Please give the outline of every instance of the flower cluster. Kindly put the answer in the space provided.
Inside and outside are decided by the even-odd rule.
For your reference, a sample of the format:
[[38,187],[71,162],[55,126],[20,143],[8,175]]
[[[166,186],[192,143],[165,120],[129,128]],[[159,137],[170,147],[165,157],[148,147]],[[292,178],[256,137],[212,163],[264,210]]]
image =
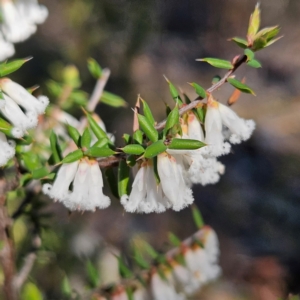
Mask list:
[[[204,124],[201,124],[194,112],[190,111],[183,115],[180,119],[180,124],[182,131],[181,135],[176,134],[176,138],[195,140],[203,142],[207,146],[194,150],[179,150],[169,149],[157,156],[157,174],[155,174],[152,159],[145,159],[140,163],[138,172],[133,183],[132,190],[129,196],[124,194],[121,198],[121,202],[127,212],[139,212],[143,213],[158,212],[164,212],[168,207],[178,211],[191,204],[194,200],[191,189],[192,184],[199,184],[204,185],[217,183],[220,179],[220,175],[224,174],[225,168],[223,164],[216,159],[220,156],[229,153],[231,148],[231,144],[236,144],[249,139],[255,127],[254,121],[242,119],[230,108],[216,101],[210,96],[206,105],[206,114]],[[158,179],[154,177],[157,175]]]
[[[0,99],[0,114],[8,120],[12,125],[11,135],[15,138],[20,138],[24,136],[27,130],[36,126],[38,122],[38,116],[44,113],[49,101],[46,96],[40,96],[36,98],[20,85],[7,78],[2,78],[0,81],[0,87],[3,99]],[[5,136],[1,132],[1,143],[6,146],[1,147],[0,154],[0,166],[4,165],[14,154],[14,143],[7,141]]]
[[[109,298],[115,300],[119,299],[150,300],[185,300],[199,292],[203,286],[217,279],[221,275],[221,270],[218,264],[219,256],[219,244],[217,236],[213,229],[206,225],[200,232],[199,237],[196,238],[196,242],[189,245],[182,245],[179,249],[175,249],[175,255],[172,253],[165,264],[161,264],[157,267],[153,267],[145,276],[143,285],[136,285],[132,288],[120,285],[115,287]],[[132,295],[129,299],[128,292],[132,290]],[[108,299],[104,297],[102,299]]]
[[[79,161],[64,164],[60,167],[53,185],[47,183],[43,185],[43,192],[53,199],[62,202],[69,210],[82,210],[93,211],[97,208],[101,209],[106,208],[110,205],[110,199],[103,194],[103,181],[102,174],[97,161],[93,159],[84,158]],[[70,191],[71,182],[74,190]]]
[[14,1],[10,0],[0,0],[0,13],[1,17],[0,26],[0,61],[2,61],[9,57],[13,55],[15,51],[14,48],[13,43],[21,42],[25,40],[31,36],[35,32],[37,27],[36,24],[40,24],[44,22],[48,15],[48,11],[46,7],[42,5],[39,5],[37,0],[18,0]]

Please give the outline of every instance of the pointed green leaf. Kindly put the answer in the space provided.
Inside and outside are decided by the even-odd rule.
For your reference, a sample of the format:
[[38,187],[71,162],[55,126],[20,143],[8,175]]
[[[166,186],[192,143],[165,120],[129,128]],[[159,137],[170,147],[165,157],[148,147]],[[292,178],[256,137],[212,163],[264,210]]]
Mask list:
[[123,160],[121,160],[119,164],[118,171],[118,193],[120,198],[124,195],[129,195],[129,179],[130,169],[126,162]]
[[143,111],[144,115],[153,126],[155,124],[155,120],[149,106],[148,105],[142,98],[141,100],[143,104]]
[[28,58],[15,60],[10,62],[0,64],[0,77],[3,77],[18,70],[18,69],[22,67],[22,65],[26,63],[27,62],[33,58],[31,57]]
[[129,278],[133,276],[133,274],[129,268],[127,267],[122,258],[123,257],[117,257],[119,265],[119,272],[122,278]]
[[255,35],[255,39],[262,38],[266,39],[267,42],[271,40],[278,35],[280,30],[279,26],[275,26],[271,27],[267,27],[261,30]]
[[254,68],[261,68],[262,67],[260,62],[257,60],[253,59],[253,60],[248,61],[247,64],[248,65]]
[[38,155],[34,153],[32,153],[26,152],[28,153],[22,153],[21,158],[22,156],[22,160],[25,166],[29,171],[33,171],[41,167],[41,163]]
[[108,138],[104,138],[102,139],[101,139],[96,142],[95,143],[92,147],[104,148],[108,146],[109,143],[110,145],[110,140]]
[[244,49],[247,48],[248,44],[246,40],[238,37],[233,37],[235,38],[229,39],[234,42],[240,47]]
[[126,144],[129,144],[131,141],[131,136],[130,135],[125,133],[124,135],[123,133],[123,138]]
[[43,300],[43,296],[41,292],[37,286],[33,283],[31,282],[27,282],[23,288],[21,294],[21,300]]
[[84,152],[85,155],[92,157],[97,157],[95,158],[104,157],[108,157],[118,153],[109,148],[103,148],[95,147],[93,146]]
[[86,270],[90,284],[92,288],[96,288],[98,286],[100,278],[99,273],[97,269],[92,263],[89,259],[86,264]]
[[206,144],[200,141],[191,139],[184,139],[174,138],[168,146],[168,149],[188,150],[193,150],[198,149],[202,147],[206,146]]
[[255,36],[259,29],[260,23],[260,13],[259,2],[255,7],[255,9],[253,13],[251,14],[249,23],[247,37],[251,40],[253,40],[254,35]]
[[198,107],[195,109],[193,111],[198,118],[201,123],[204,124],[206,111],[206,105],[202,105],[201,107]]
[[254,53],[254,52],[249,49],[245,49],[244,52],[244,53],[247,57],[247,61],[249,61],[253,59],[254,59],[255,54]]
[[153,142],[157,141],[158,137],[158,133],[156,129],[154,127],[148,120],[147,118],[139,114],[138,115],[138,119],[140,127],[142,130],[146,135],[149,139],[149,140]]
[[43,167],[32,171],[32,178],[35,179],[40,179],[46,177],[49,173],[49,171],[47,167]]
[[92,138],[89,128],[86,128],[84,131],[82,136],[81,137],[80,143],[82,148],[89,148],[91,144]]
[[196,59],[196,61],[203,61],[208,63],[214,67],[223,69],[227,69],[229,70],[233,68],[233,66],[231,62],[230,61],[214,58],[205,58],[201,59]]
[[181,241],[174,233],[170,232],[169,231],[168,238],[170,242],[173,246],[178,247],[181,245]]
[[167,147],[164,143],[164,141],[162,140],[160,140],[156,142],[147,147],[145,151],[144,156],[146,158],[152,158],[165,151],[166,151]]
[[193,82],[193,83],[190,84],[194,87],[196,93],[203,99],[206,98],[206,90],[204,88],[197,84],[198,83]]
[[81,136],[78,130],[74,127],[68,124],[66,125],[69,136],[70,136],[77,146],[79,146],[80,138]]
[[100,101],[101,102],[112,107],[125,107],[128,105],[126,101],[122,98],[119,96],[109,92],[105,91],[102,94]]
[[71,163],[79,160],[83,157],[83,153],[81,149],[78,149],[70,153],[65,157],[64,158],[62,161],[63,165],[65,163]]
[[179,123],[179,110],[177,104],[172,111],[170,113],[167,118],[166,124],[164,129],[163,132],[164,138],[165,138],[169,130],[173,127]]
[[91,115],[87,113],[86,115],[87,115],[88,122],[91,128],[91,129],[95,135],[98,139],[107,138],[106,132],[100,127]]
[[123,148],[122,149],[123,152],[127,154],[136,155],[140,155],[144,153],[145,151],[144,147],[140,145],[136,144],[130,144],[132,145],[128,145]]
[[205,224],[203,220],[202,216],[197,206],[196,205],[192,205],[192,209],[193,219],[195,224],[197,228],[201,229]]
[[99,79],[101,77],[102,73],[102,69],[96,60],[92,58],[89,58],[87,61],[87,65],[88,69],[91,74],[95,79]]
[[143,135],[144,135],[142,131],[138,129],[138,130],[135,131],[133,135],[133,141],[136,143],[142,144],[143,142]]
[[233,86],[242,92],[247,93],[251,93],[249,94],[255,95],[255,94],[251,89],[251,88],[237,80],[232,78],[228,78],[227,81]]
[[136,165],[136,159],[135,155],[131,155],[127,156],[126,162],[128,166],[132,167]]
[[62,71],[62,75],[63,81],[66,85],[71,87],[74,88],[79,88],[81,85],[80,77],[78,68],[74,65],[69,65],[65,67],[64,67]]
[[64,296],[70,297],[72,292],[72,290],[67,276],[64,276],[61,286],[61,289]]
[[59,148],[58,141],[56,134],[55,134],[53,130],[50,135],[50,144],[52,155],[53,163],[56,164],[60,162],[61,160],[61,153]]

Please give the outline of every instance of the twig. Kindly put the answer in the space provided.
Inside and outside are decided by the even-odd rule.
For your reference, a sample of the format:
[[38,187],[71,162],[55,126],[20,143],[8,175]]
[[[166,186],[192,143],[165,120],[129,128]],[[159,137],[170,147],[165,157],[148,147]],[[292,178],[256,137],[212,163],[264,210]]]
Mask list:
[[[247,56],[245,55],[241,55],[234,64],[234,67],[226,73],[222,79],[207,89],[207,93],[211,93],[221,87],[227,80],[236,70],[237,68],[243,64],[247,60]],[[200,100],[199,97],[197,99],[186,105],[179,110],[180,115],[181,115],[197,107],[197,105],[205,98],[200,98]],[[155,127],[158,131],[159,130],[163,129],[166,123],[166,119],[155,126]]]

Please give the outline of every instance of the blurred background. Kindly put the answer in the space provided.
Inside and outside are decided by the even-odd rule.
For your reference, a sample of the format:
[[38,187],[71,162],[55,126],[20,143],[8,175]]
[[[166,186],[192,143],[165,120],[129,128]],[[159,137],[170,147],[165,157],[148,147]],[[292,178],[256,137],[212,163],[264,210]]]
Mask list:
[[[198,185],[193,188],[197,205],[200,209],[206,222],[216,230],[220,239],[223,278],[214,285],[206,288],[198,299],[277,299],[286,291],[296,291],[300,286],[300,243],[299,239],[300,227],[300,47],[300,0],[261,0],[262,26],[280,25],[283,39],[261,52],[257,53],[257,59],[264,65],[262,69],[241,67],[236,74],[239,79],[246,77],[247,84],[255,90],[257,97],[243,94],[234,108],[241,117],[254,119],[258,126],[250,141],[233,147],[231,154],[220,159],[226,166],[226,172],[217,185],[204,187]],[[122,145],[121,135],[132,130],[132,109],[139,93],[149,103],[158,121],[164,119],[165,103],[173,105],[163,74],[192,98],[196,96],[187,82],[196,82],[208,89],[215,74],[222,76],[222,72],[194,59],[204,57],[217,57],[230,60],[243,51],[227,39],[234,36],[245,37],[250,15],[256,5],[256,0],[205,0],[154,0],[40,0],[49,10],[49,19],[38,28],[38,33],[26,42],[16,45],[17,57],[34,56],[33,60],[14,75],[18,82],[27,87],[40,84],[47,95],[46,80],[59,78],[61,66],[73,64],[79,69],[83,90],[91,94],[95,83],[86,66],[87,58],[93,57],[104,67],[109,67],[112,73],[106,90],[122,96],[128,103],[128,107],[115,109],[100,103],[98,111],[109,131],[116,135],[117,145]],[[84,289],[86,261],[90,260],[107,274],[114,272],[113,264],[103,264],[103,246],[127,253],[133,240],[144,238],[159,251],[168,250],[167,235],[171,231],[183,239],[195,232],[190,209],[179,212],[169,211],[163,214],[135,215],[125,213],[116,199],[108,209],[91,214],[69,214],[63,206],[44,199],[50,206],[46,209],[52,213],[49,229],[44,232],[42,250],[35,268],[37,283],[47,294],[47,299],[58,299],[62,278],[67,275],[74,289]],[[15,231],[21,236],[18,248],[21,257],[24,241],[21,237],[26,235],[25,219],[18,219]],[[232,87],[225,86],[214,95],[224,104],[232,92]],[[109,281],[104,275],[100,280]]]

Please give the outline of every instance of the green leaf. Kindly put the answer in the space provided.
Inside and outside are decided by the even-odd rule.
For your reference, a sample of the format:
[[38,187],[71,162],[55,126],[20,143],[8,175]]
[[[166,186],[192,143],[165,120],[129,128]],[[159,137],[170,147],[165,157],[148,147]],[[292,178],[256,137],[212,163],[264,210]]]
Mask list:
[[87,65],[88,69],[93,77],[96,79],[99,79],[101,77],[102,73],[102,69],[95,59],[91,58],[90,57],[87,61]]
[[186,139],[174,138],[168,146],[168,149],[188,150],[193,150],[198,149],[202,147],[206,146],[206,144],[200,141],[191,139]]
[[75,103],[81,106],[86,106],[88,101],[88,94],[86,92],[79,90],[74,90],[76,91],[72,91],[72,92],[68,98],[73,103]]
[[202,229],[205,224],[203,220],[202,216],[197,206],[196,205],[192,205],[192,209],[193,219],[195,224],[197,228]]
[[144,156],[146,158],[152,158],[163,152],[167,150],[167,146],[165,145],[163,140],[160,140],[156,142],[147,147],[145,151]]
[[91,144],[92,138],[89,128],[86,128],[84,131],[80,141],[82,149],[83,148],[89,148]]
[[169,231],[168,238],[170,242],[173,246],[178,247],[181,245],[181,241],[174,233],[170,232]]
[[218,83],[221,79],[222,78],[218,75],[215,75],[212,80],[212,84],[214,84]]
[[80,77],[79,76],[79,72],[76,66],[72,65],[67,65],[69,66],[64,67],[62,73],[63,82],[68,86],[72,87],[73,88],[79,88],[81,85]]
[[21,299],[24,300],[43,300],[43,298],[42,294],[38,288],[34,283],[28,282],[27,282],[23,288],[21,295]]
[[156,251],[150,244],[145,241],[144,240],[143,246],[145,250],[149,255],[152,259],[156,259],[159,255]]
[[92,147],[96,147],[101,148],[107,147],[110,143],[111,142],[108,138],[104,138],[102,139],[101,139],[96,142],[95,143]]
[[61,286],[61,289],[64,296],[70,297],[72,292],[72,290],[67,276],[64,276]]
[[248,42],[244,39],[237,37],[233,37],[235,38],[229,39],[234,42],[240,47],[244,49],[247,48],[248,44]]
[[[11,136],[12,137],[11,133],[14,127],[5,120],[1,118],[0,119],[0,131],[7,135]],[[0,101],[2,101],[1,99]]]
[[124,135],[123,133],[123,138],[126,144],[129,144],[131,141],[131,136],[130,135],[125,133]]
[[170,95],[171,93],[172,98],[174,99],[176,103],[181,104],[183,103],[181,99],[178,91],[174,85],[164,76],[166,80],[169,85]]
[[65,157],[64,158],[62,161],[63,165],[65,163],[71,163],[79,160],[83,157],[83,153],[81,149],[78,149],[70,153]]
[[257,51],[266,47],[267,43],[266,39],[262,37],[261,37],[257,39],[253,42],[252,50],[254,51]]
[[101,102],[112,107],[125,107],[128,105],[126,101],[121,97],[112,93],[105,91],[103,91],[103,93],[101,97],[100,102]]
[[223,60],[215,58],[205,58],[201,59],[196,59],[196,61],[203,61],[208,63],[213,66],[217,68],[226,69],[228,69],[229,70],[233,68],[233,66],[231,62],[226,60]]
[[202,99],[206,98],[206,90],[202,87],[196,83],[194,81],[193,83],[189,84],[194,87],[195,91]]
[[119,265],[119,272],[122,278],[129,278],[133,276],[133,274],[129,268],[127,267],[122,258],[123,257],[117,257]]
[[257,60],[253,59],[249,61],[248,60],[247,65],[248,65],[254,68],[260,68],[262,67],[260,62]]
[[142,131],[138,129],[138,130],[135,131],[133,135],[133,141],[136,143],[142,144],[143,142],[143,135],[144,135]]
[[206,106],[204,105],[200,106],[202,107],[198,107],[195,109],[193,111],[198,118],[201,123],[204,124],[206,111]]
[[67,130],[69,135],[75,143],[77,146],[81,146],[79,144],[81,136],[78,130],[74,127],[68,124],[65,126],[67,126]]
[[21,175],[20,182],[19,181],[19,186],[22,187],[26,185],[32,178],[32,175],[30,173],[26,173],[26,174]]
[[108,167],[110,168],[105,169],[105,176],[108,183],[110,187],[112,194],[118,199],[119,197],[118,192],[118,188],[117,179],[115,175],[114,171],[112,167]]
[[34,153],[32,153],[26,152],[28,153],[23,153],[21,156],[24,164],[25,166],[29,171],[33,171],[41,167],[41,165],[40,160],[38,155]]
[[88,260],[86,264],[86,270],[90,284],[92,288],[96,288],[98,286],[100,278],[99,273],[95,266],[94,266],[90,260]]
[[275,26],[271,27],[267,27],[261,30],[255,35],[255,39],[262,38],[266,39],[267,43],[268,42],[278,35],[280,30],[279,26]]
[[144,153],[145,151],[144,147],[138,144],[130,144],[132,145],[128,145],[123,148],[121,148],[124,153],[134,155],[140,155]]
[[144,115],[153,126],[155,124],[155,120],[149,106],[148,105],[142,98],[141,100],[143,104],[143,111]]
[[46,177],[49,173],[49,171],[47,167],[43,167],[32,171],[32,178],[35,179],[40,179]]
[[249,94],[255,95],[255,93],[253,92],[251,88],[237,80],[232,78],[228,78],[227,81],[233,86],[242,92],[247,93],[251,93]]
[[0,65],[0,77],[3,77],[18,70],[18,69],[22,67],[22,65],[32,59],[34,57],[27,57],[29,58],[15,60],[10,62],[5,62],[1,64]]
[[139,114],[137,114],[140,127],[142,130],[146,135],[149,139],[149,140],[153,142],[157,141],[158,137],[158,133],[157,131],[154,127],[149,121],[147,118]]
[[97,157],[95,158],[104,157],[108,157],[118,153],[109,148],[101,148],[93,146],[84,152],[85,155],[92,157]]
[[176,125],[179,124],[179,110],[177,104],[172,111],[170,113],[167,118],[166,124],[163,131],[164,139],[167,135],[168,131]]
[[56,164],[60,162],[61,160],[61,154],[60,149],[58,144],[58,140],[56,135],[52,129],[50,136],[50,144],[52,155],[53,163]]
[[87,115],[88,122],[91,128],[91,129],[95,135],[98,139],[107,138],[106,132],[100,127],[90,114],[87,113],[86,115]]
[[255,7],[255,9],[253,13],[251,14],[248,28],[247,37],[251,40],[253,40],[254,36],[255,36],[259,29],[260,23],[260,15],[259,2]]
[[127,165],[131,167],[135,166],[136,162],[136,158],[135,155],[129,155],[126,160]]
[[121,160],[119,164],[118,171],[118,193],[120,198],[124,195],[129,195],[129,179],[130,169],[126,162],[123,160]]
[[255,55],[254,52],[249,49],[245,49],[244,52],[244,53],[247,57],[247,61],[253,60]]

